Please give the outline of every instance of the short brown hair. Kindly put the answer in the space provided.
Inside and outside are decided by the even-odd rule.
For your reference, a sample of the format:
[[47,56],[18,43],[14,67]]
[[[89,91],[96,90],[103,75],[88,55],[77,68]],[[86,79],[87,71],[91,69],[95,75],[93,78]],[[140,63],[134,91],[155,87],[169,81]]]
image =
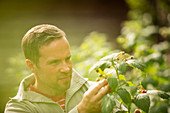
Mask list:
[[25,35],[22,40],[22,48],[26,59],[30,59],[31,60],[38,66],[39,59],[41,55],[40,56],[39,49],[40,47],[46,44],[48,44],[54,40],[58,38],[64,37],[65,35],[65,33],[61,30],[55,26],[53,25],[44,24],[42,25],[38,25],[30,29]]

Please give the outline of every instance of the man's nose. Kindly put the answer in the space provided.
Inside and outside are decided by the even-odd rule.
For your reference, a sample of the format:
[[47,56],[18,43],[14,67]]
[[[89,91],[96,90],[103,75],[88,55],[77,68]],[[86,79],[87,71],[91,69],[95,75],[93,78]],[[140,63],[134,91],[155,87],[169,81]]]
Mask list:
[[66,72],[66,73],[70,71],[70,68],[68,64],[64,61],[63,60],[62,65],[60,69],[60,72]]
[[65,72],[66,73],[70,71],[70,68],[67,66],[63,67],[60,69],[60,72]]

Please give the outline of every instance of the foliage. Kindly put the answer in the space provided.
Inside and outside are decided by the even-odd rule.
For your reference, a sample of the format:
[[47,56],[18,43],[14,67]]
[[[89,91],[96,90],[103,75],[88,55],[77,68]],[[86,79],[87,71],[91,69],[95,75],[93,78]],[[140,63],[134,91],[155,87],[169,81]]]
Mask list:
[[[170,49],[170,10],[169,6],[170,2],[167,0],[126,0],[127,4],[130,9],[128,13],[129,20],[123,22],[120,36],[117,37],[117,41],[121,46],[121,50],[125,51],[133,55],[133,56],[117,50],[112,50],[111,44],[106,41],[106,35],[101,33],[93,32],[88,35],[79,47],[75,46],[71,48],[72,54],[73,67],[82,75],[90,80],[94,81],[97,77],[97,81],[104,78],[108,77],[109,84],[113,90],[115,94],[109,94],[104,97],[104,101],[102,103],[102,111],[107,112],[111,111],[115,108],[115,104],[114,100],[117,99],[125,104],[125,106],[133,112],[137,107],[142,110],[146,112],[155,113],[161,113],[159,112],[167,113],[170,105],[169,101],[170,83],[170,61],[169,57]],[[13,85],[15,92],[18,85],[22,78],[30,74],[24,62],[24,56],[20,53],[10,58],[9,62],[10,66],[6,71],[9,78],[13,79]],[[144,105],[138,104],[144,101],[148,101]],[[122,91],[128,99],[126,100],[124,95],[122,95]],[[94,65],[97,61],[99,64]],[[90,69],[91,73],[88,73]],[[96,71],[91,71],[94,69]]]
[[[116,99],[124,103],[124,105],[128,108],[128,112],[130,113],[131,112],[131,108],[132,102],[140,109],[147,113],[149,112],[150,104],[151,106],[150,97],[148,96],[156,96],[160,98],[168,100],[170,99],[170,95],[163,91],[155,90],[149,90],[149,92],[147,92],[140,83],[140,81],[139,80],[139,84],[134,84],[132,83],[137,81],[127,81],[125,77],[126,75],[126,71],[128,71],[128,68],[126,67],[134,67],[130,70],[133,70],[133,68],[137,68],[145,73],[146,72],[145,68],[146,66],[141,62],[140,62],[136,59],[130,55],[124,52],[120,52],[118,53],[114,53],[110,55],[106,56],[99,61],[97,62],[91,67],[90,72],[93,70],[94,70],[98,73],[98,77],[97,80],[106,79],[108,80],[109,85],[112,89],[113,91],[111,94],[105,95],[103,100],[101,106],[102,113],[109,113],[114,109],[115,105],[114,102],[115,104]],[[119,95],[120,99],[116,96],[114,95]],[[111,73],[115,71],[117,73]],[[124,70],[123,73],[122,75],[122,70]],[[124,66],[121,65],[123,64]],[[121,66],[122,68],[119,67]],[[102,64],[101,62],[102,60]]]
[[[110,42],[109,44],[106,39],[107,39],[105,34],[95,32],[91,32],[87,37],[86,36],[83,42],[80,46],[80,47],[75,46],[71,48],[72,54],[72,58],[73,66],[83,77],[87,78],[92,81],[94,81],[96,79],[97,75],[95,72],[89,73],[88,73],[91,66],[101,58],[111,53],[112,50]],[[105,67],[104,64],[103,66]]]
[[101,110],[105,113],[110,113],[113,109],[115,105],[116,107],[116,103],[114,99],[114,96],[110,94],[108,94],[104,96],[103,101],[101,104]]
[[[117,41],[122,45],[121,49],[134,55],[135,58],[144,62],[145,66],[146,66],[145,71],[147,73],[146,77],[144,74],[137,70],[131,70],[127,72],[127,74],[126,78],[131,81],[141,81],[141,84],[144,89],[151,90],[162,90],[166,92],[170,92],[168,86],[170,86],[170,67],[169,63],[170,41],[170,8],[168,7],[169,1],[165,0],[138,0],[140,1],[132,0],[126,0],[127,4],[128,5],[130,9],[128,13],[129,20],[125,21],[122,25],[122,28],[120,36],[118,36]],[[165,106],[169,106],[169,102],[165,100],[155,99],[153,95],[152,94],[150,110],[151,113],[156,110],[153,109],[160,109],[160,106],[165,105]],[[168,112],[168,107],[164,107],[164,111]]]
[[19,84],[22,79],[30,74],[31,74],[31,73],[27,67],[26,66],[25,59],[23,53],[19,53],[14,56],[10,58],[9,57],[8,63],[9,61],[9,67],[4,71],[6,71],[6,75],[10,78],[15,79],[13,82],[15,83],[15,87],[17,88]]
[[[139,96],[148,86],[148,84],[152,84],[152,85],[157,87],[159,83],[151,77],[147,78],[149,77],[143,79],[144,75],[144,72],[147,72],[147,76],[149,75],[148,72],[148,65],[145,65],[149,62],[145,62],[145,60],[140,60],[140,58],[132,56],[124,52],[118,52],[118,50],[113,51],[109,45],[106,41],[106,35],[95,32],[93,32],[86,37],[84,42],[79,47],[75,47],[71,48],[72,54],[73,67],[79,72],[90,80],[95,80],[99,76],[100,76],[98,80],[103,79],[109,76],[108,80],[109,84],[113,90],[115,94],[109,94],[104,97],[104,101],[102,103],[102,111],[105,113],[112,111],[115,107],[115,99],[117,99],[125,104],[125,105],[129,110],[133,111],[133,102],[139,108],[147,112],[149,107],[152,111],[154,107],[156,109],[165,104],[165,108],[168,108],[167,99],[169,99],[169,95],[162,91],[155,90],[151,89],[152,90],[147,90],[147,96],[148,94],[150,99],[146,98],[148,104],[140,106],[141,101],[146,100]],[[10,63],[10,67],[6,70],[9,76],[16,74],[17,79],[13,82],[17,82],[16,83],[15,87],[17,87],[22,78],[31,73],[26,67],[23,54],[21,53],[9,59]],[[156,96],[157,100],[153,102],[153,97],[151,96]],[[167,76],[168,71],[163,73]],[[160,96],[163,100],[161,104]],[[132,79],[133,76],[138,76],[138,78],[135,77]],[[94,70],[100,74],[95,73],[93,70]],[[143,70],[142,74],[139,70]],[[159,71],[159,76],[162,73]],[[90,69],[91,73],[88,73]],[[151,61],[156,62],[157,60]],[[167,85],[163,86],[169,87]],[[119,113],[121,110],[119,108]],[[152,57],[149,58],[152,60]],[[166,90],[169,88],[165,88]],[[155,64],[153,63],[152,65],[151,66]],[[158,67],[155,68],[158,69]]]
[[144,111],[147,112],[149,111],[150,103],[150,99],[148,95],[146,94],[138,94],[140,95],[136,95],[134,98],[134,101],[135,105]]

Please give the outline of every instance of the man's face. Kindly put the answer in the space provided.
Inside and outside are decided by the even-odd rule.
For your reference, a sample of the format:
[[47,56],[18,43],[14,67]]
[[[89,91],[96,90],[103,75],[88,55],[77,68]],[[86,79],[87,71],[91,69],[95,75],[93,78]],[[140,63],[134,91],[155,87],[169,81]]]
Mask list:
[[36,72],[37,78],[37,82],[51,88],[61,91],[61,90],[63,91],[67,90],[70,86],[71,79],[72,75],[72,68],[71,55],[68,40],[67,42],[66,38],[62,38],[52,41],[50,44],[40,47],[39,51],[41,56],[39,59],[39,65]]

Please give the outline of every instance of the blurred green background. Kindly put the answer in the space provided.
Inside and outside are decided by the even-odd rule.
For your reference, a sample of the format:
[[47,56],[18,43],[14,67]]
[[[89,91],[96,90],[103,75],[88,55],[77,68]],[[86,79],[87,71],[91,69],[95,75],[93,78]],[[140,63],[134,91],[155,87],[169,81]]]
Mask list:
[[[170,6],[170,0],[116,0],[118,1],[110,0],[40,0],[31,0],[27,1],[23,0],[1,0],[0,3],[0,75],[0,112],[3,112],[6,103],[9,99],[9,97],[15,96],[20,82],[22,79],[30,73],[26,67],[20,45],[22,37],[32,27],[39,24],[45,24],[43,23],[53,24],[65,31],[71,46],[73,66],[80,74],[90,80],[94,81],[98,75],[93,71],[90,75],[88,72],[91,66],[103,57],[114,52],[123,51],[132,54],[136,58],[143,61],[146,65],[147,76],[142,74],[137,70],[129,70],[126,74],[126,79],[133,82],[138,83],[141,81],[142,86],[147,90],[161,90],[170,93]],[[150,113],[168,113],[170,109],[170,101],[153,97],[151,100]],[[132,105],[132,112],[137,108]]]
[[119,34],[120,30],[120,23],[126,19],[127,6],[123,0],[114,1],[110,0],[51,0],[0,0],[0,112],[3,112],[5,103],[6,103],[10,96],[14,96],[16,93],[16,91],[13,91],[13,86],[15,85],[16,81],[14,77],[16,76],[15,73],[10,77],[10,76],[6,74],[6,71],[9,67],[9,63],[10,57],[16,56],[21,50],[20,46],[21,40],[25,33],[32,27],[36,25],[45,23],[52,24],[57,26],[66,32],[66,34],[71,46],[80,45],[83,40],[90,32],[95,31],[107,34],[108,39],[107,40],[111,42],[114,47],[115,43],[115,37]]

